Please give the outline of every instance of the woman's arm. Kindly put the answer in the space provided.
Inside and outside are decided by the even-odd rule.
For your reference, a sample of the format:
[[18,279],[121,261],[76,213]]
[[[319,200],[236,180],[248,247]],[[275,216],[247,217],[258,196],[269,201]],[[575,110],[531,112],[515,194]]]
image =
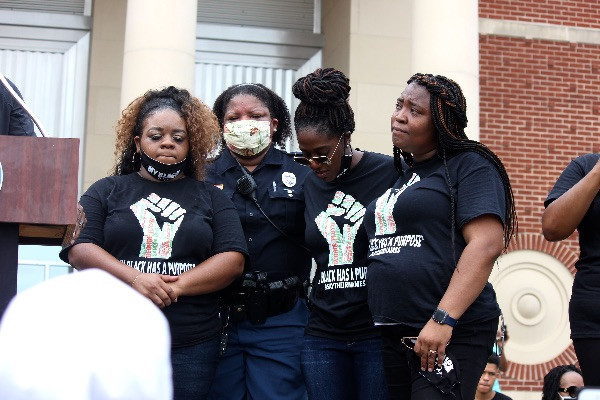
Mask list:
[[137,270],[122,263],[110,254],[100,247],[92,243],[79,243],[70,248],[68,255],[69,262],[75,269],[99,268],[111,274],[131,286],[154,303],[161,308],[169,305],[176,300],[177,296],[169,284],[176,281],[179,277],[164,275],[141,273]]
[[567,238],[573,233],[583,218],[600,188],[600,158],[591,171],[587,174],[577,183],[567,191],[547,206],[542,217],[542,229],[544,237],[550,241],[559,241]]
[[178,296],[192,296],[216,292],[226,287],[242,274],[245,262],[245,238],[239,216],[232,202],[223,192],[212,185],[208,185],[207,189],[210,196],[212,207],[212,218],[213,240],[211,247],[213,255],[198,264],[193,268],[179,275],[179,281],[169,284]]
[[[442,309],[447,311],[452,318],[459,319],[480,294],[488,280],[495,261],[501,253],[503,248],[503,228],[502,224],[497,216],[485,214],[474,219],[463,226],[462,231],[466,244],[458,262],[447,289],[438,305]],[[421,369],[433,370],[436,354],[429,351],[436,351],[440,361],[445,357],[445,349],[452,335],[452,327],[445,324],[439,324],[430,319],[421,331],[415,347],[415,352],[421,356]]]
[[243,254],[235,251],[229,251],[214,255],[190,270],[185,272],[180,275],[178,280],[169,284],[177,296],[191,296],[212,293],[224,288],[233,282],[236,278],[242,274],[244,266],[245,258]]

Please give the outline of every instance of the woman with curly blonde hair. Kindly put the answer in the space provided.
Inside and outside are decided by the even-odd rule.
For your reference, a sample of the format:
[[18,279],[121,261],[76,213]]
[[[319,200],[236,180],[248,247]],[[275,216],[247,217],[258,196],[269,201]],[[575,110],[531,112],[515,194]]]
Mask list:
[[[165,90],[172,93],[175,99],[181,103],[181,113],[187,125],[188,131],[188,138],[190,147],[188,164],[183,172],[190,177],[200,179],[204,178],[204,171],[207,158],[220,146],[220,128],[215,116],[210,108],[184,90],[178,92],[173,86]],[[163,92],[149,91],[146,94],[136,99],[122,112],[122,116],[117,123],[116,134],[117,132],[115,153],[116,163],[112,172],[113,175],[125,175],[129,173],[139,171],[140,167],[140,159],[133,157],[139,155],[132,137],[139,136],[141,126],[140,115],[148,112],[148,108],[162,96]]]
[[217,188],[200,180],[203,176],[207,158],[218,144],[219,124],[211,110],[187,91],[172,87],[149,91],[132,102],[123,112],[117,124],[116,163],[111,175],[96,182],[85,192],[80,201],[87,218],[87,223],[75,243],[61,252],[61,258],[78,269],[99,268],[107,271],[132,287],[162,309],[170,325],[172,346],[171,355],[175,399],[204,398],[214,377],[219,354],[221,323],[218,317],[218,291],[230,284],[242,272],[247,249],[239,218],[231,201]]

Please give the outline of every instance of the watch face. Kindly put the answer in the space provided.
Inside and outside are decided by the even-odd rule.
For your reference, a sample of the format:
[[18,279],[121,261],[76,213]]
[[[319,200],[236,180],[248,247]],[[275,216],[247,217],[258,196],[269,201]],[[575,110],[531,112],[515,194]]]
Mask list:
[[438,309],[436,309],[433,314],[432,319],[436,322],[441,324],[444,323],[445,320],[448,314],[444,310]]

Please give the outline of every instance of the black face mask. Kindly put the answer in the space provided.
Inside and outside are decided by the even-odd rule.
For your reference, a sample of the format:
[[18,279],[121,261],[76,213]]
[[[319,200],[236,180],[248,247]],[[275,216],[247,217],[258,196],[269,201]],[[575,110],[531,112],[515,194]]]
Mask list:
[[183,160],[177,163],[171,164],[166,164],[152,158],[146,155],[144,151],[140,150],[141,156],[141,164],[147,171],[151,176],[161,181],[168,181],[173,179],[177,177],[183,170],[187,166],[188,162],[187,157]]

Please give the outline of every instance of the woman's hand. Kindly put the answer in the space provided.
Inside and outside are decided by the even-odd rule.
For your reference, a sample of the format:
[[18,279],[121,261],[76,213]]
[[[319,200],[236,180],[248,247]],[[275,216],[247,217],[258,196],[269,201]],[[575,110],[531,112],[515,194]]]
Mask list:
[[174,290],[169,284],[178,280],[179,276],[174,276],[146,273],[139,273],[134,279],[131,284],[132,287],[149,299],[160,308],[166,307],[177,301],[178,294]]
[[168,282],[167,283],[176,297],[181,295],[188,296],[194,296],[218,291],[226,287],[242,274],[245,260],[243,253],[232,251],[216,254],[207,259],[193,268],[183,273],[179,276],[179,280]]
[[436,365],[442,363],[445,357],[446,347],[450,341],[452,334],[453,328],[446,324],[439,324],[431,319],[430,319],[420,332],[414,349],[415,353],[420,356],[421,362],[421,370],[433,371]]
[[[503,245],[503,227],[497,216],[485,214],[466,223],[461,231],[467,244],[462,253],[453,274],[448,287],[439,303],[438,307],[448,312],[450,316],[458,320],[480,294],[487,282],[495,261],[502,251]],[[439,324],[430,318],[420,333],[414,350],[421,358],[421,369],[432,371],[434,367],[436,354],[429,350],[437,351],[438,364],[442,363],[445,356],[445,349],[452,335],[453,328],[446,324]]]

